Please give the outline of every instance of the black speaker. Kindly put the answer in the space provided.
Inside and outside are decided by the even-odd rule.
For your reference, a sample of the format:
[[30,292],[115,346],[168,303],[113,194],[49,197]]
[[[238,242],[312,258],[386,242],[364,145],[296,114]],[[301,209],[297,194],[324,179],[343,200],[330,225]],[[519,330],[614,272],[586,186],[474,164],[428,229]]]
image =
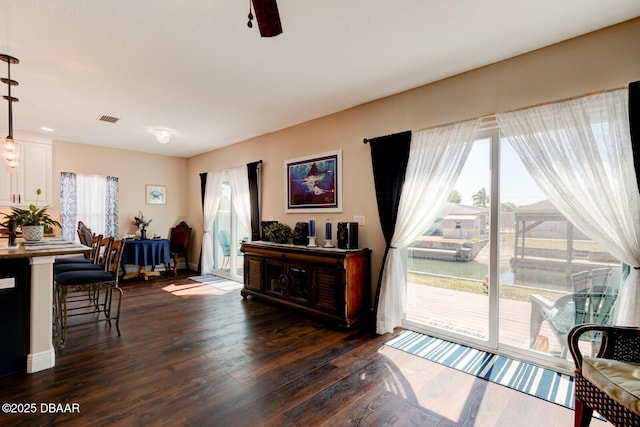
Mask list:
[[338,222],[337,225],[337,244],[338,248],[345,249],[358,249],[358,222]]
[[308,226],[308,222],[297,222],[295,226],[294,230],[292,234],[293,240],[293,245],[308,245],[309,241],[308,234],[309,236]]

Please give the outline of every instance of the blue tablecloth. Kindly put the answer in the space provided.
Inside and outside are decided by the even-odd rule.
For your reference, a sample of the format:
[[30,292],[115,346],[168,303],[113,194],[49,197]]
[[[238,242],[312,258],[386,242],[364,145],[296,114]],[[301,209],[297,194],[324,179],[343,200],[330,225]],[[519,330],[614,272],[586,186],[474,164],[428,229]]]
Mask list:
[[152,239],[146,240],[126,239],[125,246],[122,258],[122,264],[145,266],[154,266],[162,264],[168,264],[170,259],[169,254],[169,239]]

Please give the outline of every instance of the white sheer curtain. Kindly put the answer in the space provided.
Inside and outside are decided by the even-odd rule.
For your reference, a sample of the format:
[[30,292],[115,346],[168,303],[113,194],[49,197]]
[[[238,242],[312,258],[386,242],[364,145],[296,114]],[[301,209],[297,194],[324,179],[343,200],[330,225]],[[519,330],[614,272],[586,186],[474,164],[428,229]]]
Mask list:
[[247,166],[245,165],[230,169],[227,172],[227,176],[231,192],[232,205],[237,215],[237,218],[241,225],[247,230],[251,230],[251,212],[248,173]]
[[218,210],[220,202],[222,190],[223,172],[218,170],[217,172],[208,172],[207,175],[203,211],[204,229],[202,245],[202,251],[201,274],[213,274],[214,266],[213,230],[216,214]]
[[106,178],[103,176],[87,175],[77,175],[77,217],[84,222],[85,225],[91,229],[94,233],[106,235],[105,231],[106,215]]
[[436,218],[439,211],[447,199],[465,163],[478,130],[479,119],[446,126],[413,132],[405,179],[400,200],[394,235],[391,240],[391,246],[384,268],[377,312],[377,333],[382,334],[393,331],[394,327],[400,326],[405,314],[406,300],[406,247],[424,232]]
[[[497,114],[496,119],[533,178],[549,200],[567,219],[616,258],[633,267],[640,267],[640,200],[634,168],[629,127],[628,102],[628,90],[624,89],[512,112]],[[640,276],[637,270],[632,268],[618,298],[618,308],[617,325],[640,326]]]
[[68,240],[78,241],[76,222],[81,221],[95,233],[118,238],[118,177],[86,175],[65,172],[61,172],[61,179],[60,184],[61,188],[60,197],[62,232],[62,237]]

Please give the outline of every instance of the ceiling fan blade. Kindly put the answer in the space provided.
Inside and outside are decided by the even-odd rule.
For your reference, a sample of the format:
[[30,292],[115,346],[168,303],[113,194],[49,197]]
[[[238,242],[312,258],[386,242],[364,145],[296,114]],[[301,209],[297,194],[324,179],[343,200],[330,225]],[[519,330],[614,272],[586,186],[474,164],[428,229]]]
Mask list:
[[253,5],[261,36],[264,37],[271,37],[276,36],[282,33],[282,28],[278,10],[276,0],[252,0]]

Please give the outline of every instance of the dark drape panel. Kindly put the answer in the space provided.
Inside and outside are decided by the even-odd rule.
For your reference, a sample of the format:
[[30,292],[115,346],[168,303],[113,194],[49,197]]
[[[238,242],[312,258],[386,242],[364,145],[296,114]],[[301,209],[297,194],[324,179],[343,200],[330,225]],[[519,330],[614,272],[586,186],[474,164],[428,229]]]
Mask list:
[[201,193],[201,200],[202,208],[204,207],[204,203],[205,193],[207,178],[207,174],[206,172],[204,173],[200,173]]
[[394,232],[397,218],[399,204],[409,156],[411,137],[411,131],[406,131],[401,133],[370,139],[369,143],[371,150],[371,154],[375,189],[380,222],[386,246],[377,283],[374,307],[374,315],[377,310],[384,267]]
[[251,240],[253,241],[260,240],[260,236],[261,232],[260,227],[260,200],[259,196],[260,192],[260,175],[262,161],[260,161],[249,163],[247,165],[250,199],[251,221]]
[[640,81],[629,83],[629,110],[630,132],[634,161],[634,165],[639,188],[640,190]]
[[[206,172],[204,173],[200,173],[201,194],[201,198],[202,210],[204,207],[204,203],[205,193],[207,178],[207,174]],[[202,248],[201,248],[199,257],[198,266],[198,274],[201,274],[201,266],[202,252]]]
[[[628,92],[629,99],[628,101],[630,128],[630,133],[635,171],[636,175],[637,184],[640,192],[640,81],[629,83]],[[622,269],[622,282],[624,282],[629,274],[630,266],[626,264],[623,264]]]

